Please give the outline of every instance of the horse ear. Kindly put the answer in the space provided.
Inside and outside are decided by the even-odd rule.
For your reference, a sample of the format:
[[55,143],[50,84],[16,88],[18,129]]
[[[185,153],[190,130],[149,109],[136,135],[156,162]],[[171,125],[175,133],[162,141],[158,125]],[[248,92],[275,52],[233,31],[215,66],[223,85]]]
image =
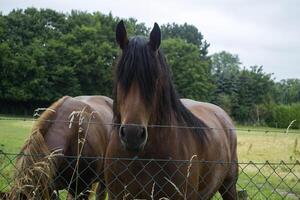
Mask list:
[[128,44],[128,40],[127,35],[126,28],[125,28],[123,20],[121,20],[118,24],[116,28],[116,40],[119,45],[121,49],[125,49],[123,48]]
[[160,28],[157,23],[154,23],[154,26],[150,34],[150,45],[154,51],[158,50],[159,47],[161,42],[161,32]]

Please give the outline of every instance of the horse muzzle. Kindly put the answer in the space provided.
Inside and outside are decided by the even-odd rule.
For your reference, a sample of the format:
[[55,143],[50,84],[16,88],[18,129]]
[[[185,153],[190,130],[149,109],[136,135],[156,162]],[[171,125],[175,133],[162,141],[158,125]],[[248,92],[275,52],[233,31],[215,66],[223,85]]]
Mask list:
[[127,125],[122,125],[119,130],[119,135],[121,142],[125,148],[126,150],[130,151],[139,152],[143,150],[145,145],[147,141],[148,135],[147,129],[145,126],[141,125],[135,125],[125,124]]

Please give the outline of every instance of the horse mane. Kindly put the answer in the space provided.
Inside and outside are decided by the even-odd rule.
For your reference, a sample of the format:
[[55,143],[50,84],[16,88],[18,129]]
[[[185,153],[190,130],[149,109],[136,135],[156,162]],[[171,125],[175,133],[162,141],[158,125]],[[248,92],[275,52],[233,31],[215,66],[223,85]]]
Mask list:
[[51,120],[54,120],[56,112],[63,103],[68,97],[63,97],[54,103],[48,108],[43,113],[35,124],[32,130],[31,134],[21,149],[21,154],[17,157],[15,166],[16,166],[15,179],[10,195],[10,199],[21,199],[25,197],[28,199],[34,199],[34,197],[41,197],[41,199],[50,199],[49,189],[49,181],[55,174],[55,164],[54,160],[55,154],[50,152],[44,139],[44,137],[52,123]]
[[[155,113],[152,114],[151,123],[161,125],[177,125],[172,122],[174,115],[177,120],[177,124],[181,126],[196,127],[208,127],[183,105],[172,81],[170,68],[161,50],[153,51],[144,37],[138,36],[131,39],[119,58],[115,71],[114,104],[114,119],[115,123],[120,123],[120,114],[118,106],[118,100],[117,87],[121,87],[124,91],[125,96],[129,91],[130,87],[134,81],[137,83],[143,100],[146,106],[152,106]],[[191,130],[200,135],[205,135],[203,128],[195,128]],[[153,105],[153,101],[158,104]]]

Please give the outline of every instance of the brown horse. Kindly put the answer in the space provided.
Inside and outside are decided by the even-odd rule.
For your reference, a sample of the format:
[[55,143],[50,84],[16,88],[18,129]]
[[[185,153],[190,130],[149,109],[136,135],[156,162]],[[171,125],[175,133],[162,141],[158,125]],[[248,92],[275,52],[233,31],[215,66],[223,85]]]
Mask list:
[[53,104],[42,114],[33,128],[31,136],[24,145],[21,150],[22,155],[17,158],[16,165],[15,181],[10,195],[10,199],[53,199],[57,198],[57,190],[68,189],[68,198],[87,199],[89,195],[93,183],[99,182],[98,191],[98,199],[105,199],[105,188],[103,171],[104,163],[104,158],[111,130],[111,123],[113,114],[112,109],[112,99],[102,96],[80,96],[75,98],[69,97],[63,97]]
[[114,105],[114,122],[121,125],[114,127],[107,150],[105,167],[110,169],[105,171],[105,178],[110,199],[134,198],[141,199],[210,199],[218,190],[225,200],[237,199],[236,184],[238,174],[236,146],[237,142],[233,124],[229,116],[218,106],[207,103],[202,103],[187,99],[179,99],[170,77],[170,70],[162,53],[159,49],[161,38],[160,28],[156,23],[150,34],[150,40],[137,36],[129,40],[122,20],[117,26],[116,33],[116,39],[122,51],[121,55],[117,64],[115,74]]

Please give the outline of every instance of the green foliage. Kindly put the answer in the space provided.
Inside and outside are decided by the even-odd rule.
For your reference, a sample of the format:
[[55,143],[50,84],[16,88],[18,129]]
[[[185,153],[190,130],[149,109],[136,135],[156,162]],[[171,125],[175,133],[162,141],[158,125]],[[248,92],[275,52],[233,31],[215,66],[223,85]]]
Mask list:
[[[44,106],[65,95],[73,96],[98,94],[111,96],[113,82],[112,73],[112,66],[120,50],[115,41],[115,27],[119,20],[111,14],[105,15],[99,12],[91,13],[76,11],[66,14],[47,9],[38,10],[34,8],[29,8],[24,10],[14,10],[7,15],[0,15],[0,90],[0,102],[7,107],[12,107],[17,104],[21,106],[31,110],[36,105]],[[162,26],[162,30],[168,38],[164,46],[174,71],[176,84],[182,96],[197,99],[207,99],[208,93],[211,87],[210,78],[209,60],[206,56],[208,46],[197,28],[189,24],[179,25],[175,24]],[[128,35],[148,35],[150,29],[143,23],[138,23],[135,18],[125,19]],[[177,52],[182,59],[177,58]],[[4,113],[6,108],[0,108]]]
[[275,105],[269,106],[269,112],[267,113],[266,120],[267,125],[271,126],[272,127],[287,128],[290,124],[293,120],[294,121],[290,128],[293,128],[300,129],[300,103],[295,103],[297,104],[285,105],[281,104],[279,105]]
[[25,101],[35,101],[40,100],[50,102],[64,95],[95,94],[111,95],[111,82],[112,62],[117,55],[117,48],[114,41],[114,28],[117,20],[110,15],[106,16],[99,13],[92,14],[76,11],[72,11],[70,15],[66,15],[49,9],[45,9],[38,10],[34,8],[29,8],[25,10],[14,10],[6,16],[1,16],[1,29],[0,34],[3,35],[3,41],[0,46],[1,58],[1,83],[0,100]]
[[300,79],[285,79],[287,80],[282,80],[274,85],[273,92],[273,98],[276,103],[289,104],[297,102],[300,102]]
[[210,66],[208,61],[204,61],[199,58],[200,52],[199,48],[195,45],[178,38],[174,39],[168,39],[164,40],[162,44],[162,48],[166,56],[168,63],[171,67],[173,74],[173,79],[175,83],[177,89],[179,93],[182,97],[195,99],[198,100],[208,100],[209,94],[211,90],[212,86],[210,75]]
[[219,76],[226,76],[226,75],[230,76],[240,70],[240,65],[241,63],[239,59],[238,55],[234,55],[229,53],[230,52],[222,51],[221,52],[213,54],[211,57],[212,63],[212,73]]
[[251,66],[250,70],[244,69],[239,73],[238,80],[238,84],[236,96],[236,101],[237,103],[234,108],[232,112],[234,118],[243,123],[254,123],[259,122],[258,116],[257,111],[258,113],[257,107],[259,104],[270,103],[270,97],[269,99],[271,89],[273,85],[273,81],[270,74],[266,74],[263,70],[262,66],[258,67],[259,66]]
[[[25,111],[23,114],[38,106],[46,106],[55,100],[65,95],[75,96],[80,95],[94,95],[98,94],[111,96],[113,84],[112,67],[119,52],[119,49],[115,41],[115,27],[120,19],[109,14],[105,15],[99,12],[91,13],[76,11],[72,11],[68,14],[61,13],[48,9],[28,8],[24,10],[14,10],[7,15],[0,14],[0,82],[0,111],[6,113],[10,111],[16,115],[19,111]],[[195,26],[184,23],[180,24],[172,23],[161,26],[163,40],[162,47],[173,73],[173,79],[181,97],[204,101],[210,101],[222,107],[237,121],[241,123],[266,123],[271,125],[271,121],[276,122],[281,127],[286,127],[287,122],[294,118],[293,109],[288,110],[285,106],[281,107],[271,105],[296,103],[300,101],[300,79],[283,80],[277,83],[272,79],[271,75],[264,72],[262,67],[254,66],[242,69],[238,55],[234,55],[224,51],[207,56],[209,45]],[[137,35],[148,36],[150,30],[144,23],[140,23],[134,18],[125,19],[128,36]],[[284,120],[281,116],[289,116]]]
[[227,52],[223,51],[222,52],[211,55],[212,68],[212,72],[215,88],[213,95],[213,102],[227,111],[238,123],[257,124],[266,124],[273,127],[287,128],[291,121],[297,120],[294,125],[294,128],[299,127],[299,114],[300,116],[299,104],[287,105],[276,105],[279,104],[289,104],[300,101],[300,79],[287,79],[276,83],[272,78],[272,74],[265,73],[262,66],[251,66],[250,69],[245,68],[241,69],[240,67],[241,63],[237,55],[233,55]]
[[265,73],[262,66],[251,66],[250,69],[245,68],[241,69],[240,67],[241,63],[238,56],[222,51],[211,56],[212,66],[212,72],[215,88],[213,99],[214,103],[220,106],[233,116],[235,120],[241,123],[261,123],[264,119],[261,115],[262,109],[260,105],[270,103],[272,100],[272,94],[271,92],[274,86],[274,82],[270,74]]
[[237,101],[238,84],[240,68],[240,63],[238,55],[233,55],[227,52],[223,51],[222,52],[216,53],[211,56],[211,63],[212,67],[211,71],[213,78],[215,89],[213,92],[213,97],[212,102],[220,106],[224,109],[231,114],[234,107],[238,102]]
[[195,45],[199,48],[200,52],[201,53],[197,56],[205,57],[207,55],[208,51],[209,44],[204,40],[203,41],[203,36],[198,30],[195,26],[185,23],[181,25],[179,25],[175,23],[169,24],[164,25],[161,26],[161,28],[163,39],[175,38],[179,38],[183,40],[188,43],[194,44]]

